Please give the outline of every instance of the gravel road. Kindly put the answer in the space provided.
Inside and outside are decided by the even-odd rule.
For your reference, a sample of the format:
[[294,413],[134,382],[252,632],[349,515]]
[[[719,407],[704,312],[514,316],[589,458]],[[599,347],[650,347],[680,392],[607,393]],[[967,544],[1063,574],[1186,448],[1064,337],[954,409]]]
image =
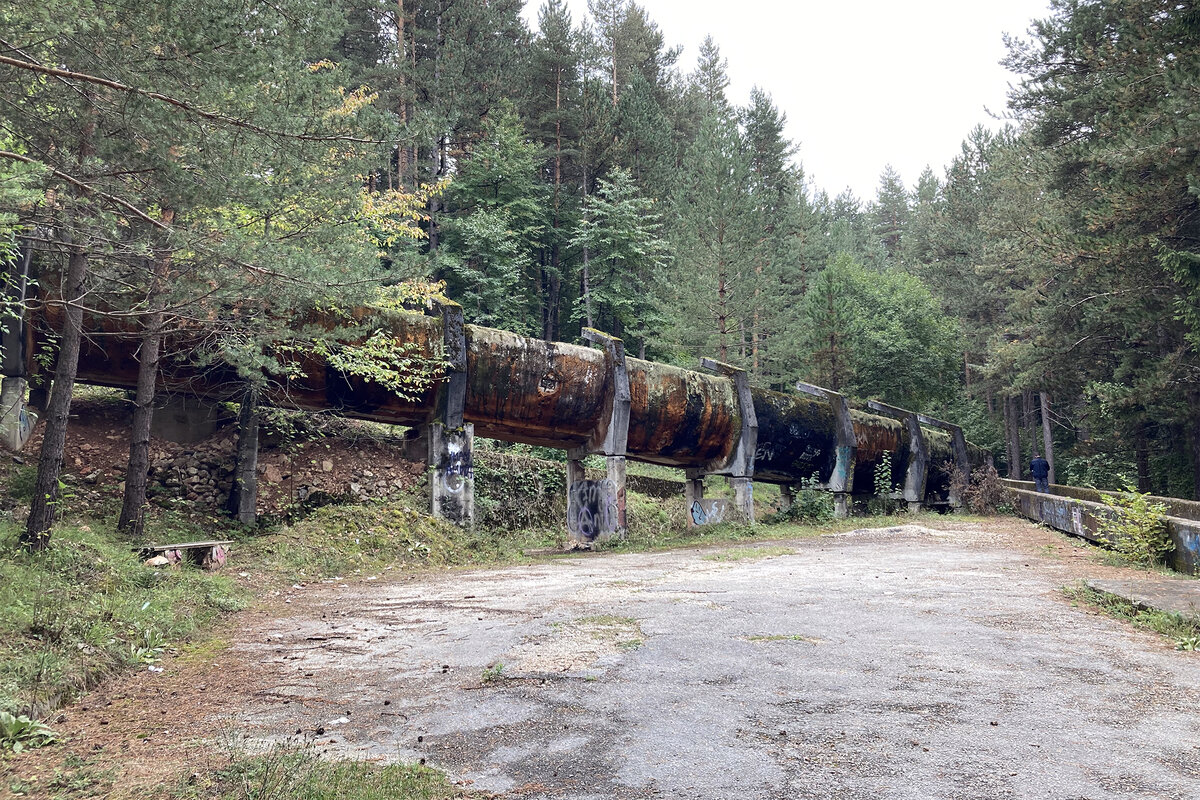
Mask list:
[[658,553],[568,556],[536,566],[307,587],[298,591],[286,614],[243,634],[230,655],[257,663],[270,688],[247,699],[236,720],[252,737],[270,742],[297,734],[337,757],[427,760],[467,787],[507,798],[617,798],[1062,798],[1200,798],[1200,653],[1173,652],[1169,642],[1071,605],[1059,588],[1081,577],[1077,563],[1013,544],[978,524],[957,531],[906,526],[784,542]]

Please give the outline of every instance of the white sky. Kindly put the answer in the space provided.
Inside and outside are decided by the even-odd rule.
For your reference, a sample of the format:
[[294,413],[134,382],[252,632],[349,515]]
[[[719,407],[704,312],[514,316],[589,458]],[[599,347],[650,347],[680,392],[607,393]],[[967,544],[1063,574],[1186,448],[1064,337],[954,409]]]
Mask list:
[[[911,189],[926,164],[940,176],[974,125],[1000,126],[988,113],[1004,115],[1008,84],[1018,80],[998,63],[1004,55],[1003,32],[1025,37],[1031,19],[1047,17],[1049,0],[759,0],[637,0],[664,33],[668,46],[684,45],[679,64],[686,73],[694,69],[699,43],[710,33],[728,61],[731,101],[744,105],[754,84],[766,90],[788,118],[788,136],[800,146],[798,157],[814,190],[824,189],[834,196],[848,186],[862,200],[874,199],[882,168],[889,162]],[[576,26],[586,17],[586,0],[568,0]],[[527,0],[525,15],[534,29],[540,0]]]

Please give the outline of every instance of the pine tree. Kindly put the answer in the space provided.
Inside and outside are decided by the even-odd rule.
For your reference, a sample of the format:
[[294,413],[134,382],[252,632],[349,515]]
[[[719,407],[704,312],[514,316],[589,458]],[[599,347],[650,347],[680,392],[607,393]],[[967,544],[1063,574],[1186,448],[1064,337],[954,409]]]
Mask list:
[[908,225],[910,215],[909,196],[899,174],[888,164],[881,175],[875,201],[870,211],[873,230],[881,244],[888,264],[897,266],[902,256],[901,246],[903,234]]
[[450,295],[459,299],[470,322],[526,333],[540,333],[540,299],[536,294],[536,265],[533,257],[545,232],[545,190],[536,178],[540,148],[528,141],[513,105],[503,102],[485,123],[482,135],[460,167],[449,200],[451,212],[444,224],[445,246],[436,254],[437,276],[445,280]]
[[645,357],[647,340],[661,328],[662,318],[659,309],[662,299],[664,270],[669,261],[667,244],[661,239],[661,226],[653,202],[641,195],[628,170],[617,168],[599,184],[598,192],[588,198],[586,204],[587,215],[581,222],[571,245],[576,248],[588,247],[591,255],[591,278],[589,299],[595,325],[638,345],[640,356]]
[[679,272],[677,285],[689,287],[680,298],[679,312],[672,340],[695,358],[714,352],[720,360],[745,362],[748,352],[743,330],[748,316],[753,313],[753,271],[744,256],[754,245],[753,202],[749,192],[751,164],[741,132],[730,114],[714,107],[702,123],[698,136],[687,152],[672,200],[673,215],[671,228]]
[[578,180],[574,179],[578,150],[581,65],[581,45],[579,33],[573,28],[570,14],[563,0],[547,0],[539,12],[539,31],[532,44],[529,82],[531,93],[526,109],[530,134],[543,145],[544,155],[543,181],[551,186],[549,223],[545,230],[541,255],[542,335],[547,341],[560,338],[560,318],[563,302],[563,278],[567,274],[564,253],[576,212]]

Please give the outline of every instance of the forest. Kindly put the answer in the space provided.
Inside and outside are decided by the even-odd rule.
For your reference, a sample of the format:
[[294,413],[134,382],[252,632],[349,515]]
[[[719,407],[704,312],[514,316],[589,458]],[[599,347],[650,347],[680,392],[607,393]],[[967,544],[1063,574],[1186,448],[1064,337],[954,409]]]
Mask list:
[[[66,423],[85,313],[137,328],[142,341],[124,527],[135,519],[161,344],[179,330],[201,343],[188,357],[238,372],[248,397],[288,371],[288,354],[311,349],[401,391],[420,368],[365,330],[352,337],[311,324],[313,309],[341,316],[352,331],[356,304],[408,307],[439,291],[463,305],[467,321],[552,340],[576,341],[584,325],[620,336],[631,354],[689,367],[706,355],[743,367],[757,384],[787,391],[797,379],[955,421],[1017,478],[1036,449],[1050,455],[1057,482],[1200,498],[1200,19],[1194,3],[1159,0],[1053,0],[1050,15],[1006,43],[1013,81],[1007,125],[963,132],[962,149],[942,173],[927,168],[912,187],[887,166],[871,199],[814,190],[765,77],[744,107],[731,102],[718,38],[705,39],[695,64],[683,64],[664,31],[632,0],[589,0],[587,18],[574,18],[563,0],[544,0],[531,30],[519,0],[163,0],[156,2],[19,1],[0,10],[0,255],[10,275],[28,258],[63,319],[46,439]],[[43,464],[29,530],[49,526],[59,467]]]

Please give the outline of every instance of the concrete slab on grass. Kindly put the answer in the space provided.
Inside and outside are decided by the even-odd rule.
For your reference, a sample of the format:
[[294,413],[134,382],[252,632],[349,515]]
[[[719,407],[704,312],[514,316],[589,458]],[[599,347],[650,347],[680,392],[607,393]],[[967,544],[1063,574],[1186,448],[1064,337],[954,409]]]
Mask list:
[[1107,580],[1093,579],[1085,582],[1093,589],[1122,597],[1139,607],[1175,613],[1200,621],[1200,581],[1165,577],[1157,578],[1118,580]]

